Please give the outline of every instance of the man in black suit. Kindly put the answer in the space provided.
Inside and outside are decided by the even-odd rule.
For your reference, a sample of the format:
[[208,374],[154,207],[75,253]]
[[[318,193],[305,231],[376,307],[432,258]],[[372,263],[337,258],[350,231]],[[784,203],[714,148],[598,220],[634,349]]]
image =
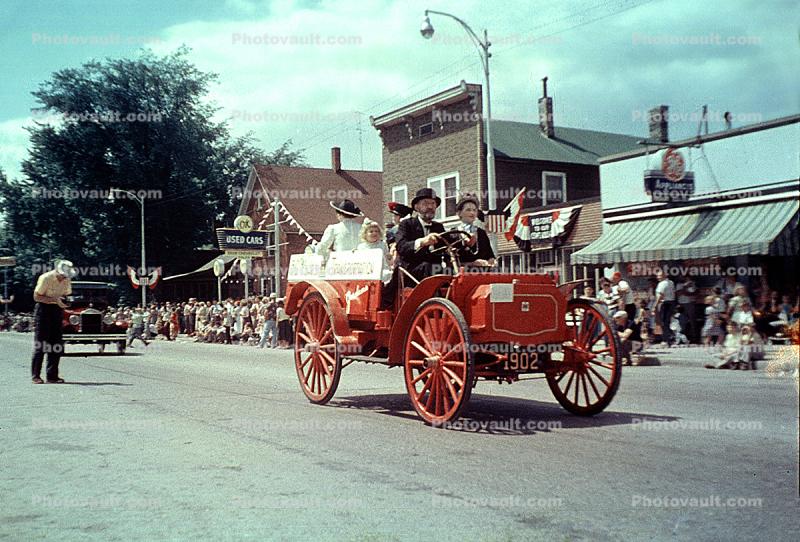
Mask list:
[[444,226],[440,223],[433,220],[441,200],[431,188],[423,188],[418,191],[410,204],[417,213],[416,217],[408,218],[401,221],[395,236],[400,265],[418,280],[444,272],[443,257],[443,252],[435,252],[431,251],[438,241],[440,233],[444,233]]

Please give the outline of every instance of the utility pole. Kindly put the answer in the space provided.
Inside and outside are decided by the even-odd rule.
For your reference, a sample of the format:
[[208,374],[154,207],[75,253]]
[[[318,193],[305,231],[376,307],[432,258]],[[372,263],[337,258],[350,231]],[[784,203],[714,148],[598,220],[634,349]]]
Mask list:
[[279,218],[280,200],[276,198],[273,203],[274,221],[274,234],[275,274],[274,272],[275,280],[275,293],[276,297],[280,297],[281,287],[281,268],[280,247]]

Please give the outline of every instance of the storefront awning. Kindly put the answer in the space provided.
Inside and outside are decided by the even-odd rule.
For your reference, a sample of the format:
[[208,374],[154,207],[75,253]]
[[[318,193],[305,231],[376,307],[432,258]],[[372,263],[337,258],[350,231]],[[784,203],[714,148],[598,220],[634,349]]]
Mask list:
[[222,259],[225,263],[226,271],[230,266],[231,262],[235,261],[236,256],[223,253],[207,262],[207,263],[195,270],[190,272],[163,278],[162,281],[167,281],[180,278],[184,278],[201,274],[212,271],[214,263],[217,259]]
[[711,208],[689,213],[621,221],[608,224],[602,236],[588,246],[572,255],[572,264],[606,264],[649,261],[676,260],[747,255],[797,255],[797,235],[798,199],[793,199],[728,208]]

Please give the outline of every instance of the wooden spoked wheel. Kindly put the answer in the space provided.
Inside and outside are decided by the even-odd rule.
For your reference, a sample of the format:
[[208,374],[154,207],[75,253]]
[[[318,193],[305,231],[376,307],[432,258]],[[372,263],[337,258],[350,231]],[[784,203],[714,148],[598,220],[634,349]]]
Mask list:
[[560,404],[570,412],[580,415],[594,415],[606,408],[613,398],[619,385],[621,374],[621,349],[618,337],[609,318],[603,309],[593,303],[583,300],[571,300],[567,306],[566,321],[569,338],[563,344],[562,352],[552,354],[552,366],[545,374],[551,390]]
[[334,335],[331,315],[322,296],[315,292],[308,295],[303,302],[298,314],[295,333],[295,365],[301,388],[310,401],[317,404],[325,404],[332,398],[338,386],[341,373],[341,361],[337,342]]
[[448,299],[434,298],[426,301],[418,308],[411,322],[404,347],[404,370],[406,387],[413,406],[419,415],[429,424],[438,425],[455,420],[469,400],[474,380],[474,360],[470,345],[469,329],[459,308]]

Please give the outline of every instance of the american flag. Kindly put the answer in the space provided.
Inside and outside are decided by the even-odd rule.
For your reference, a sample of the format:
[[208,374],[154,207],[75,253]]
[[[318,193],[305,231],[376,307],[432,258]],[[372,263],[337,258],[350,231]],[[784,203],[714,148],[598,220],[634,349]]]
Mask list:
[[486,231],[490,233],[499,234],[505,232],[506,213],[500,213],[498,214],[486,214],[484,222]]

